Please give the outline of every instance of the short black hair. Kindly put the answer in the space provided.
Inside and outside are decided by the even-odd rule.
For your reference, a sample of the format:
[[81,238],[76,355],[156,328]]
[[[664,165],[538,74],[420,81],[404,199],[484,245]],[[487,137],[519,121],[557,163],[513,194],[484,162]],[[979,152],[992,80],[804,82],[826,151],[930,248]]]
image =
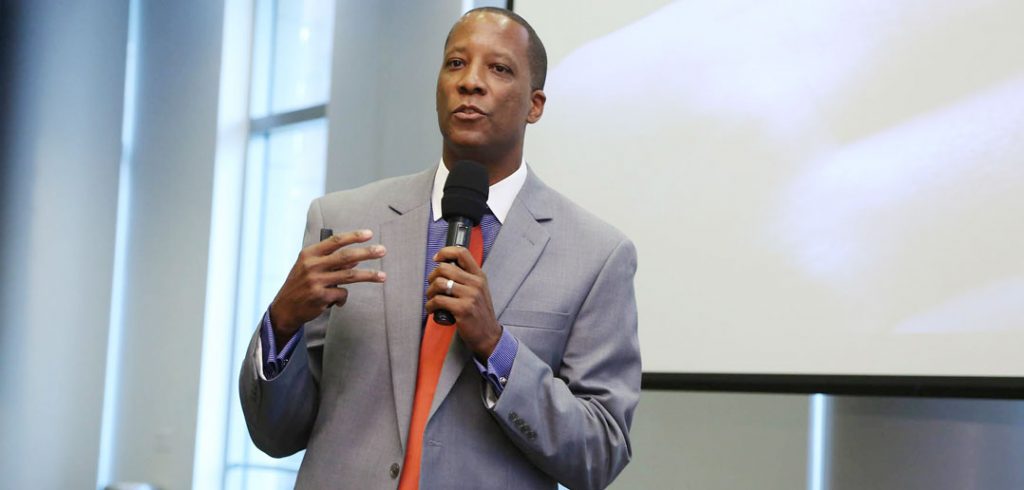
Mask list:
[[[543,89],[546,80],[547,62],[546,50],[538,35],[529,23],[513,11],[496,7],[480,7],[468,11],[461,17],[464,18],[473,13],[492,13],[506,17],[524,28],[528,34],[527,54],[531,78],[531,89],[536,90]],[[458,23],[458,21],[451,29],[445,41],[445,47],[447,47],[451,35]]]

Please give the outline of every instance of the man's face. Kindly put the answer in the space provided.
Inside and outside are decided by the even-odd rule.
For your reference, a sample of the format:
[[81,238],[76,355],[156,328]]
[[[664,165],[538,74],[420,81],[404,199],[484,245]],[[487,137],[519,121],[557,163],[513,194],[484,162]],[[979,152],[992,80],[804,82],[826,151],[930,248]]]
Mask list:
[[438,78],[436,100],[439,126],[446,145],[459,149],[490,151],[501,151],[513,148],[523,140],[526,124],[538,121],[543,111],[544,96],[541,90],[531,90],[528,56],[528,34],[524,28],[506,17],[491,13],[476,13],[462,19],[452,31],[445,49],[443,62]]

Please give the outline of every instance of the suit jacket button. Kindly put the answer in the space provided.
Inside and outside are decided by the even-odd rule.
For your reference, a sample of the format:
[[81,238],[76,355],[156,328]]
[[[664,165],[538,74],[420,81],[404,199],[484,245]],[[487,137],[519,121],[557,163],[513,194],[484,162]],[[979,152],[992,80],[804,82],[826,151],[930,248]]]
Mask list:
[[398,477],[400,473],[400,465],[397,463],[393,463],[390,467],[390,475],[392,479],[394,479]]

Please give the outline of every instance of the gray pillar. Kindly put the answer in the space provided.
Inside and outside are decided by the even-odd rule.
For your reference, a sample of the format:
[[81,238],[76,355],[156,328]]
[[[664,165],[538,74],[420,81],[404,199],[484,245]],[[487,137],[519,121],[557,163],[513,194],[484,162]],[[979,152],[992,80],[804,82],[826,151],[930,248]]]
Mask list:
[[167,2],[140,1],[134,147],[130,165],[130,206],[124,275],[123,328],[119,352],[122,367],[117,378],[115,430],[110,480],[100,483],[131,481],[152,482],[162,489],[191,488],[195,446],[211,216],[224,3],[194,0]]
[[808,424],[808,398],[803,395],[712,393],[644,390],[642,394],[631,431],[633,459],[616,481],[611,485],[611,489],[733,490],[737,489],[796,490],[806,488]]
[[64,2],[48,0],[0,2],[0,258],[0,472],[0,486],[7,488],[96,488],[114,256],[128,16],[128,0]]

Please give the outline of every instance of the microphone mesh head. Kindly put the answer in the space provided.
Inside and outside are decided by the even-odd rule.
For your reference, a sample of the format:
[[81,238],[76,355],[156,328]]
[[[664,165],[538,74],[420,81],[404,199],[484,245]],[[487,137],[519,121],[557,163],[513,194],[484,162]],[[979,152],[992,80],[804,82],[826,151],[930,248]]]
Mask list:
[[487,208],[487,200],[489,191],[487,170],[481,165],[473,161],[463,160],[454,164],[445,183],[442,201],[442,218],[447,220],[453,217],[462,217],[470,219],[474,224],[478,224]]

